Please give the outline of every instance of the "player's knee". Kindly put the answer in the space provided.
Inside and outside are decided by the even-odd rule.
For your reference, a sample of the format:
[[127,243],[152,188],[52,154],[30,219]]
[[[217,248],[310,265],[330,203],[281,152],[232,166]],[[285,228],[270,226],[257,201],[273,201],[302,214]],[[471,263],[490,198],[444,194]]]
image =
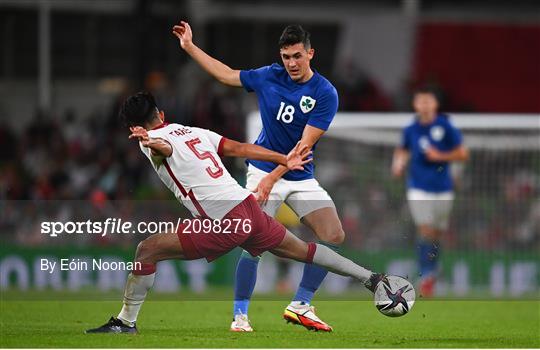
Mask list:
[[428,225],[420,225],[419,228],[419,233],[422,239],[429,240],[436,240],[438,237],[438,230]]
[[344,242],[345,238],[345,234],[342,228],[340,227],[338,228],[334,228],[326,230],[323,234],[321,234],[319,238],[323,241],[335,245],[340,245]]
[[335,244],[336,245],[340,245],[344,242],[345,238],[345,234],[343,230],[341,228],[338,230],[334,231],[334,232],[329,243]]
[[155,263],[152,259],[152,252],[154,251],[153,246],[152,240],[151,240],[147,238],[139,243],[137,247],[135,257],[135,261],[140,262],[151,263]]

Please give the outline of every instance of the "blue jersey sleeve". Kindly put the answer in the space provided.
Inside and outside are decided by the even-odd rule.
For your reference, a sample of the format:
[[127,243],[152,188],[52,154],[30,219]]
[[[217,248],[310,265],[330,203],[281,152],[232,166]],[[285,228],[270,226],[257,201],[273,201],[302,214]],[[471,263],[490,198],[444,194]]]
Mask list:
[[406,150],[410,150],[411,144],[409,129],[411,128],[407,127],[403,129],[400,146],[401,148]]
[[262,85],[266,79],[268,73],[270,69],[270,66],[265,66],[257,69],[247,70],[240,70],[240,80],[242,84],[246,91],[251,92],[259,90]]
[[463,140],[462,134],[461,133],[459,129],[458,129],[450,123],[448,123],[446,129],[447,141],[446,139],[447,144],[450,149],[454,149],[458,147],[462,144]]
[[308,125],[327,131],[337,111],[338,107],[338,97],[336,89],[332,87],[332,89],[330,89],[316,101],[316,104],[313,111],[311,113],[307,123]]

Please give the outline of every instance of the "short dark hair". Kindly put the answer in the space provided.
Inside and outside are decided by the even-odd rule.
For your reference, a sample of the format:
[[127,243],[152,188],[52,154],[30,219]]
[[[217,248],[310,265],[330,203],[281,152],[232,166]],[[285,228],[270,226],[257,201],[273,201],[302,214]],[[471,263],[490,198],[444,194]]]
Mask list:
[[121,107],[119,113],[120,119],[128,126],[133,126],[137,125],[141,126],[148,122],[150,122],[155,118],[158,111],[154,96],[148,92],[139,92],[134,95],[128,97]]
[[435,99],[439,101],[440,100],[439,96],[439,92],[435,89],[429,86],[423,86],[416,88],[413,92],[413,97],[419,94],[429,94],[433,95]]
[[279,47],[280,49],[286,47],[297,44],[298,43],[302,43],[307,50],[311,47],[310,38],[310,33],[301,26],[297,24],[294,25],[288,25],[283,31],[278,42]]

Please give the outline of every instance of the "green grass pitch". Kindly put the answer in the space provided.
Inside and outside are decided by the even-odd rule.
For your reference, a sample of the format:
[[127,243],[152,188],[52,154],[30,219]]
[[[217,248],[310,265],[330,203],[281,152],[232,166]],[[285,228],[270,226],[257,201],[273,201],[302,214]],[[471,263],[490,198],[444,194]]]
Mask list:
[[316,301],[319,315],[334,327],[334,333],[309,332],[302,327],[286,323],[281,317],[286,300],[254,300],[249,314],[256,332],[252,333],[229,333],[231,301],[225,300],[218,301],[202,300],[177,301],[149,299],[143,306],[138,323],[139,335],[84,335],[83,330],[103,324],[120,310],[120,301],[94,301],[74,300],[56,301],[2,300],[0,306],[0,348],[8,347],[133,348],[143,347],[238,348],[368,348],[376,347],[449,348],[475,347],[480,348],[510,348],[519,347],[540,348],[540,304],[539,300],[519,301],[418,301],[410,313],[400,318],[390,318],[380,315],[370,301]]

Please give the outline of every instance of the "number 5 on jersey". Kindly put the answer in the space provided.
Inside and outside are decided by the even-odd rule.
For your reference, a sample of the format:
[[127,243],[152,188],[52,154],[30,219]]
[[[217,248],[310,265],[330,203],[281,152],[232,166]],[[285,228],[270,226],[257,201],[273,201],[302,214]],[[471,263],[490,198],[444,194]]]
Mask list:
[[294,116],[295,108],[291,105],[287,105],[286,107],[284,102],[280,102],[280,108],[277,115],[276,120],[280,120],[285,123],[288,124],[292,122],[294,118]]
[[223,175],[224,172],[217,161],[211,153],[207,151],[201,152],[195,148],[195,145],[201,143],[200,138],[196,138],[185,142],[189,149],[201,160],[210,159],[217,170],[213,171],[211,167],[206,168],[207,173],[213,178],[218,178]]

